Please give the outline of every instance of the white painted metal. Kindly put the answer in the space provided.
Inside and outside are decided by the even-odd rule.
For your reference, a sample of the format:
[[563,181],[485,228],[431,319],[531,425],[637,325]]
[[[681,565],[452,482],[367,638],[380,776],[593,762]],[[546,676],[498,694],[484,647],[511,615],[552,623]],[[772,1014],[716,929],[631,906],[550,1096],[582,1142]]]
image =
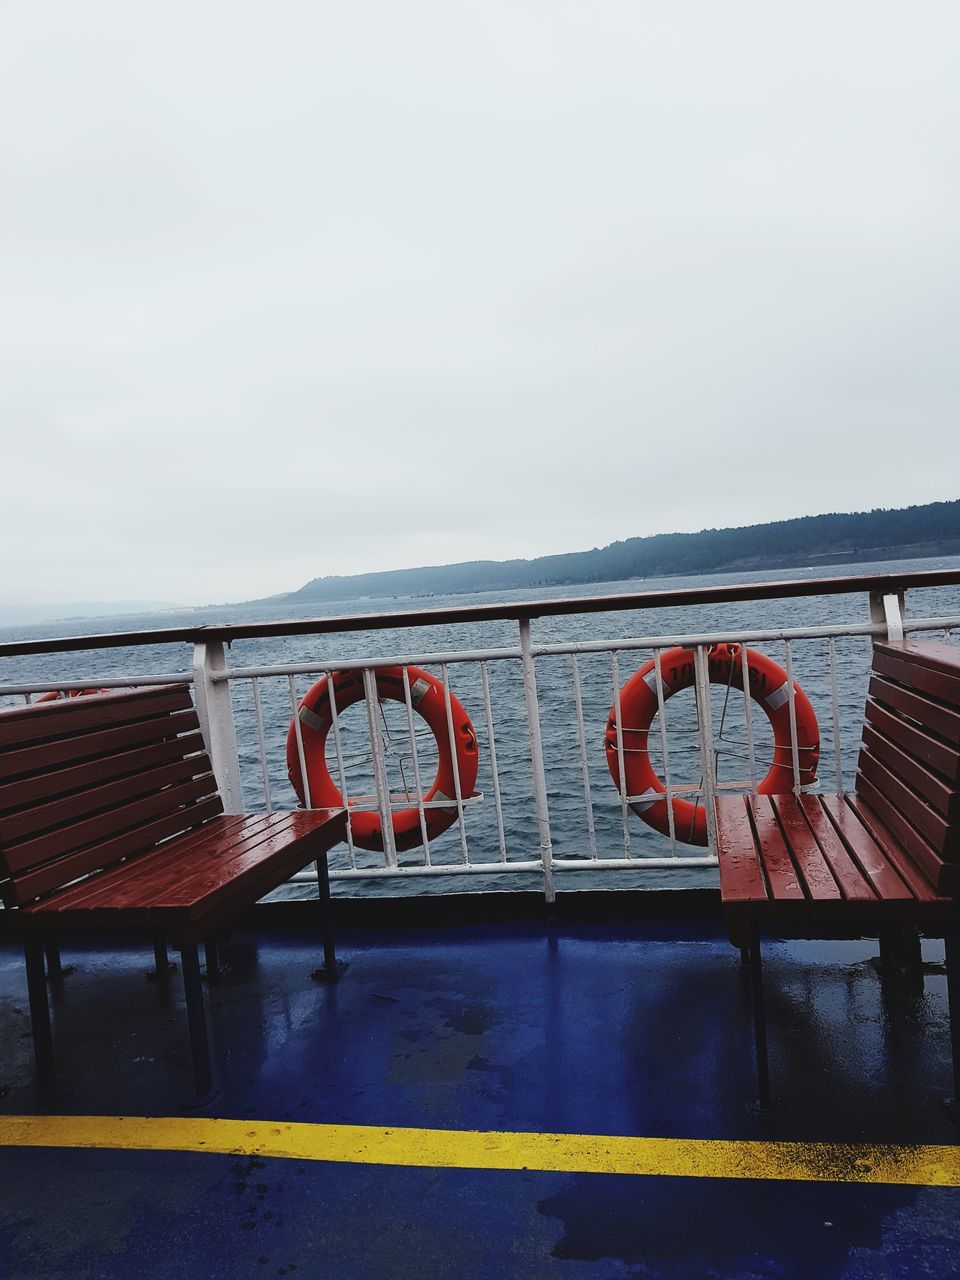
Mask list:
[[620,677],[617,651],[611,651],[611,675],[614,707],[618,764],[619,786],[621,804],[624,850],[628,859],[632,854],[629,825],[630,812],[628,790],[625,773],[625,750],[623,737]]
[[716,816],[715,812],[716,778],[714,763],[714,743],[711,712],[709,672],[706,646],[698,645],[695,649],[695,686],[699,712],[698,717],[702,774],[703,779],[702,800],[705,810],[708,844],[711,854],[716,854]]
[[469,856],[464,818],[464,801],[458,761],[456,736],[454,724],[447,666],[443,663],[441,670],[449,746],[451,754],[455,796],[457,807],[462,859],[464,863],[469,863]]
[[665,693],[662,672],[662,650],[658,648],[654,654],[654,669],[658,711],[659,726],[664,775],[663,779],[667,804],[668,832],[672,855],[677,858],[678,854],[673,803],[674,796],[670,773],[665,704]]
[[788,689],[788,705],[794,794],[799,795],[802,789],[799,756],[796,709],[796,694],[791,645],[789,641],[784,641],[785,661]]
[[265,810],[269,813],[273,811],[269,773],[267,761],[260,690],[258,678],[253,678],[251,683],[254,712],[255,726],[257,737]]
[[535,669],[531,649],[530,619],[519,619],[519,628],[524,692],[533,779],[535,808],[537,817],[545,896],[548,903],[555,900],[552,865],[552,844],[539,715],[539,707]]
[[900,643],[904,638],[904,629],[900,598],[895,594],[888,594],[883,597],[884,620],[887,630],[887,639],[892,643]]
[[214,681],[213,674],[226,671],[224,647],[220,641],[208,641],[194,646],[193,657],[193,671],[196,707],[211,764],[226,814],[241,814],[244,810],[236,734],[229,685]]
[[[502,864],[498,861],[475,862],[468,864],[458,863],[406,866],[396,871],[387,867],[330,871],[331,876],[340,879],[378,879],[400,876],[404,878],[426,875],[449,876],[472,874],[533,873],[542,876],[543,867],[540,859],[531,859],[527,857]],[[678,863],[685,868],[716,868],[718,859],[710,854],[679,858],[631,858],[601,859],[597,865],[587,858],[575,859],[554,859],[551,865],[553,870],[562,872],[597,871],[598,865],[605,870],[627,870],[640,873],[661,870],[676,870]],[[307,871],[292,876],[293,881],[316,885],[315,873]]]
[[419,765],[419,759],[408,667],[404,666],[401,670],[403,683],[408,732],[417,798],[418,815],[424,852],[425,865],[429,866],[431,862],[430,845],[424,805],[424,794]]
[[297,748],[303,792],[303,805],[305,809],[313,809],[302,731],[302,726],[299,716],[299,704],[294,675],[288,675],[289,696],[292,714],[292,721]]
[[342,747],[334,678],[335,672],[332,670],[325,673],[327,680],[327,693],[331,716],[339,789],[347,817],[346,831],[349,860],[352,868],[356,866],[356,851],[353,838],[351,805],[347,786],[346,769]]
[[747,645],[741,643],[740,650],[741,676],[743,687],[743,698],[749,765],[750,791],[753,795],[757,795],[758,781],[753,727],[751,687],[749,676],[749,654]]
[[572,682],[578,738],[578,744],[580,759],[589,850],[591,859],[596,861],[598,856],[589,772],[589,768],[579,669],[576,654],[570,655],[572,672]]
[[369,738],[373,761],[377,803],[382,829],[384,854],[387,866],[397,868],[397,857],[393,826],[389,786],[385,762],[384,747],[380,724],[380,710],[375,671],[367,667],[363,672],[363,681],[368,718]]
[[487,667],[485,661],[479,664],[484,704],[488,749],[491,764],[493,791],[498,837],[499,860],[506,863],[507,855],[499,771],[497,761],[495,733]]
[[828,640],[828,656],[830,680],[833,750],[834,759],[836,794],[843,794],[841,739],[841,733],[839,719],[839,709],[836,642],[831,636]]

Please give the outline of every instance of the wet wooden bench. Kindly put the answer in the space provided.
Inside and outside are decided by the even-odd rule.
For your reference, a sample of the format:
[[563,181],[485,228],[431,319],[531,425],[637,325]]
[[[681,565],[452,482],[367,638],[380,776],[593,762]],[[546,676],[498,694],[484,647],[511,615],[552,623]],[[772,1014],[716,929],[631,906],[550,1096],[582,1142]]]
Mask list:
[[[210,1093],[212,1079],[197,944],[309,863],[316,859],[326,972],[335,972],[336,962],[330,918],[326,850],[344,837],[346,814],[337,810],[225,816],[188,687],[167,685],[31,705],[0,712],[0,891],[22,929],[39,1091],[43,1100],[53,1096],[55,1077],[44,959],[46,949],[54,979],[60,976],[58,941],[63,932],[77,926],[95,930],[142,928],[155,934],[158,972],[165,972],[167,940],[180,951],[197,1095]],[[206,956],[210,974],[212,946]]]
[[760,936],[764,931],[791,937],[854,937],[887,931],[899,923],[945,939],[956,1098],[960,1099],[960,941],[956,898],[960,895],[960,648],[936,642],[876,643],[854,792],[846,795],[722,796],[717,801],[717,836],[722,904],[731,940],[749,955],[753,987],[760,1111],[770,1107]]

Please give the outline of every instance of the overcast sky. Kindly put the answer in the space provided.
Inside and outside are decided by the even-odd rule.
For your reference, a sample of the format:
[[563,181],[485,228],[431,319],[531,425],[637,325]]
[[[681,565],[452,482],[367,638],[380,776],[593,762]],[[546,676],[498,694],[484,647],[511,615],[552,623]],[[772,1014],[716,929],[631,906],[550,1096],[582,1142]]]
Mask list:
[[4,602],[148,598],[199,604],[285,591],[324,574],[581,549],[627,536],[960,497],[960,8],[944,3],[602,2],[277,3],[0,0],[0,414],[2,454],[0,599]]

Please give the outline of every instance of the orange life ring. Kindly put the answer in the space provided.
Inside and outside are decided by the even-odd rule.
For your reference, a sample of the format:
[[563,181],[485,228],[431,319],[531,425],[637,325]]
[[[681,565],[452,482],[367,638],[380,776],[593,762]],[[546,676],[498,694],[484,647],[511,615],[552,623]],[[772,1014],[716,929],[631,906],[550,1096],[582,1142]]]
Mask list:
[[70,689],[66,690],[65,694],[59,690],[49,691],[38,696],[34,701],[38,703],[59,700],[64,697],[71,699],[106,692],[109,690],[93,688],[84,688],[82,689]]
[[[449,692],[456,765],[452,751],[443,683],[424,670],[409,665],[407,669],[413,710],[426,721],[435,736],[439,759],[436,776],[423,798],[425,803],[437,800],[450,801],[450,805],[423,810],[428,839],[435,839],[457,821],[455,768],[459,777],[461,799],[473,794],[478,771],[478,742],[471,720],[457,698]],[[333,724],[327,676],[312,686],[299,705],[298,712],[311,804],[318,808],[343,806],[343,797],[329,771],[326,760],[326,741]],[[354,845],[378,852],[384,849],[382,824],[379,813],[366,810],[351,811],[351,829]],[[392,818],[395,846],[400,852],[423,843],[418,805],[393,812]],[[332,673],[334,695],[338,714],[365,697],[362,671],[355,670]],[[406,703],[402,667],[389,667],[375,671],[378,697]],[[286,743],[287,774],[301,802],[305,801],[295,722],[291,720]]]
[[[661,833],[670,834],[665,785],[651,767],[648,748],[648,731],[659,709],[654,661],[649,661],[631,677],[620,692],[625,787],[632,811]],[[771,767],[758,786],[759,794],[785,794],[794,787],[793,756],[791,745],[789,694],[786,672],[776,662],[756,650],[746,649],[750,697],[762,707],[774,730],[775,748]],[[797,682],[793,682],[800,784],[809,786],[816,778],[820,746],[819,726],[810,701]],[[695,651],[677,647],[661,654],[661,672],[664,698],[695,684]],[[741,645],[720,643],[709,648],[707,662],[710,681],[743,690]],[[674,795],[673,810],[676,839],[702,847],[708,843],[705,807]],[[617,740],[616,703],[611,709],[604,738],[608,766],[616,786],[620,789],[620,770]]]

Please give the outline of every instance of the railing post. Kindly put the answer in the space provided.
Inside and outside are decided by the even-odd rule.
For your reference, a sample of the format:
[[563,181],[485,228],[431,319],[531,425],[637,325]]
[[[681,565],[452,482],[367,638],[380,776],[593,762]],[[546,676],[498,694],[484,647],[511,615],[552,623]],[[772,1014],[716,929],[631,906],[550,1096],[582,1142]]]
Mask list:
[[547,792],[543,757],[536,676],[531,648],[530,618],[520,618],[519,627],[523,680],[533,776],[534,796],[538,827],[540,851],[543,867],[545,897],[548,903],[555,902],[555,891],[552,861],[552,847]]
[[195,644],[193,658],[194,687],[197,710],[205,742],[226,814],[241,814],[244,808],[239,766],[237,742],[229,685],[226,680],[215,680],[215,674],[226,670],[224,646],[218,639]]
[[870,592],[870,605],[871,621],[885,624],[887,631],[886,639],[892,643],[900,643],[904,640],[903,619],[905,612],[905,598],[904,591],[894,593]]

